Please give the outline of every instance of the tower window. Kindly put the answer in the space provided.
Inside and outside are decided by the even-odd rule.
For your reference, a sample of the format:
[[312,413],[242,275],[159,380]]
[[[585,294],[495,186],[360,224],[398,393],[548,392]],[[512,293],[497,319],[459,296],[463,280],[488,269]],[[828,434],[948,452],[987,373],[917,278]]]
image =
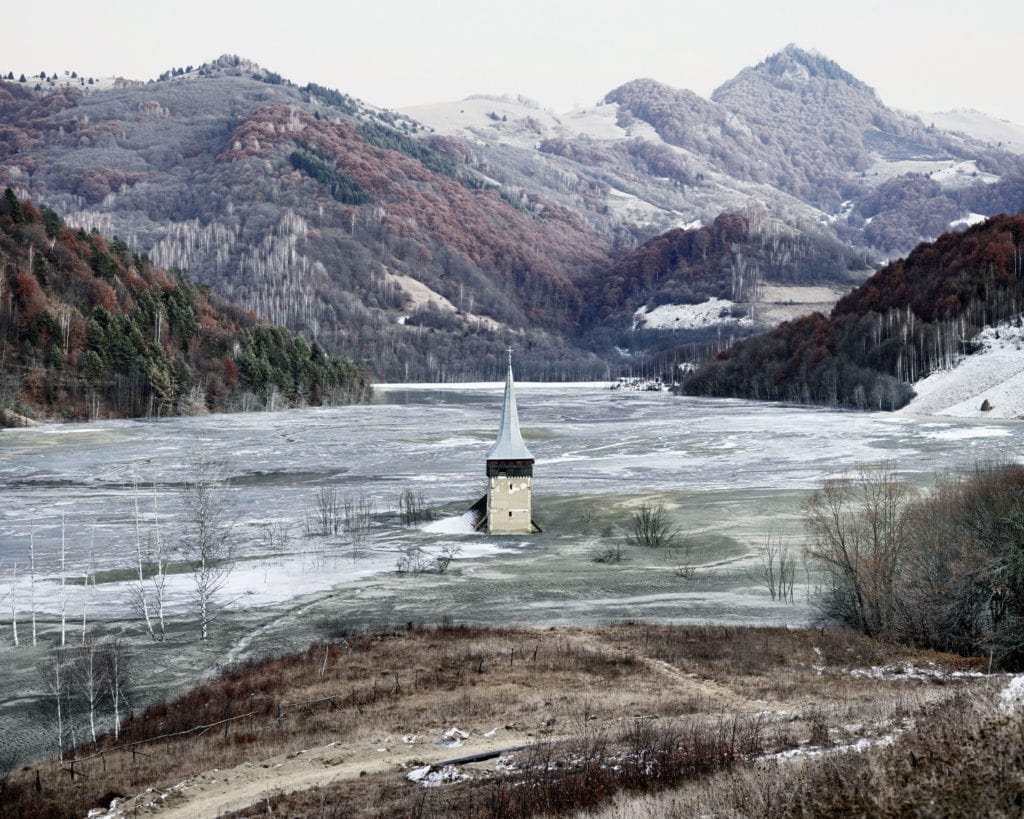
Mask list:
[[508,513],[510,518],[513,516],[513,512],[512,511],[508,511],[510,512]]
[[509,486],[509,487],[510,492],[513,488],[513,485],[510,481]]

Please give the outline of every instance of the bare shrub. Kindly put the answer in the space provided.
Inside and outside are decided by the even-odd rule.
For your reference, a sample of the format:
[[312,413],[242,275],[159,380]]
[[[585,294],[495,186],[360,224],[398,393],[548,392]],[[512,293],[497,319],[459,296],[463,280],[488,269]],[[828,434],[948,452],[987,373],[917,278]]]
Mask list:
[[825,589],[818,602],[824,615],[856,628],[869,636],[893,633],[897,612],[897,587],[904,555],[904,546],[902,514],[909,500],[909,488],[898,479],[891,463],[877,467],[861,469],[856,476],[828,480],[808,499],[805,520],[810,541],[806,555],[825,572]]
[[633,514],[631,527],[627,537],[628,542],[633,545],[646,547],[669,548],[674,546],[679,536],[679,529],[670,522],[663,503],[643,503],[637,511]]
[[191,478],[186,482],[183,493],[184,518],[180,546],[184,560],[191,567],[194,589],[193,596],[200,623],[200,639],[209,639],[209,629],[223,605],[218,598],[226,583],[233,567],[234,543],[231,524],[227,517],[224,493],[225,482],[221,466],[200,455],[195,455],[190,466]]
[[420,547],[411,545],[405,548],[396,560],[396,569],[399,574],[419,574],[427,571],[431,565],[431,561],[429,555]]
[[617,564],[625,561],[625,553],[622,542],[619,539],[615,538],[608,541],[593,559],[595,563],[608,564]]
[[324,485],[320,485],[317,490],[312,507],[307,508],[305,516],[305,533],[307,537],[324,537],[338,534],[342,526],[341,501],[337,488]]
[[262,521],[256,524],[258,530],[257,542],[264,551],[274,553],[288,552],[292,544],[292,524],[287,521]]
[[462,552],[461,546],[453,544],[446,544],[434,558],[435,568],[439,574],[446,574],[451,564]]

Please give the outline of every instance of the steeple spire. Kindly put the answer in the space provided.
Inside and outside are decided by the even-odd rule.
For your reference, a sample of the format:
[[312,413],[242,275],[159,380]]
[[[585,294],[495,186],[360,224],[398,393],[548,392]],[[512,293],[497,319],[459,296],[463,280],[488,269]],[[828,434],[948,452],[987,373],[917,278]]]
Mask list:
[[496,442],[487,453],[486,457],[487,461],[504,460],[533,460],[533,456],[527,448],[522,438],[517,410],[512,364],[512,348],[507,348],[508,366],[505,388],[502,416]]

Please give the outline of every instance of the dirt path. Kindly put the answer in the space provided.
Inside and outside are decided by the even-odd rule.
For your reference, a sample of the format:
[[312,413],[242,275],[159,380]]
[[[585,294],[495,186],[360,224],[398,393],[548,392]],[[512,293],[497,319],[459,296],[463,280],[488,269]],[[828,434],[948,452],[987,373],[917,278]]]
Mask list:
[[165,789],[147,792],[117,803],[113,810],[93,819],[135,816],[158,816],[166,819],[192,817],[210,817],[256,805],[265,797],[275,793],[289,793],[369,775],[401,771],[454,758],[533,743],[535,738],[518,731],[496,729],[492,736],[472,735],[456,748],[434,744],[433,737],[390,737],[382,744],[335,744],[270,758],[257,763],[246,762],[232,769],[208,771]]

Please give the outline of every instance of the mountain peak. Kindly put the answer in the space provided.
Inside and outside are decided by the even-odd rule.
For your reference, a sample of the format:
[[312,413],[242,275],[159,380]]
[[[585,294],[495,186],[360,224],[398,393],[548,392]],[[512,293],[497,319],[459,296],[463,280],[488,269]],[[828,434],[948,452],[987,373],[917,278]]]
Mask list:
[[845,70],[837,63],[815,50],[805,50],[791,43],[778,52],[771,55],[755,67],[753,71],[767,76],[773,80],[780,79],[792,82],[803,83],[816,79],[841,82],[875,98],[875,90]]

